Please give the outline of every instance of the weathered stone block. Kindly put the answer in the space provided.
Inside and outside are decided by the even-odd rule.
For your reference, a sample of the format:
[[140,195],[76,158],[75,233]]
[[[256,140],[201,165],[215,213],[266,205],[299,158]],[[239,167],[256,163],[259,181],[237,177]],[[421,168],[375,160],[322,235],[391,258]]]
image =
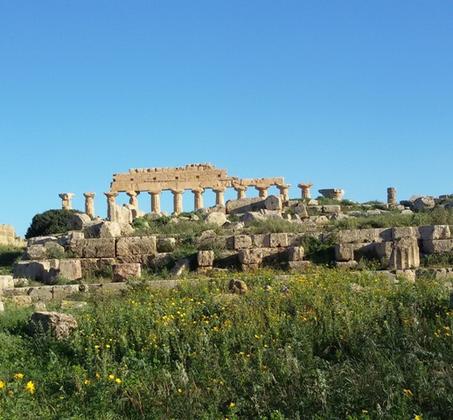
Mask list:
[[125,263],[121,264],[117,264],[113,266],[113,282],[123,282],[129,279],[134,278],[141,278],[141,264],[135,263]]
[[53,286],[52,291],[52,298],[55,300],[61,300],[69,296],[76,294],[80,292],[80,286],[78,285],[63,285],[61,286]]
[[419,237],[419,233],[417,228],[413,227],[394,227],[392,230],[392,239],[394,240],[398,240],[404,238],[412,237],[415,238]]
[[121,236],[122,230],[121,226],[118,222],[104,221],[98,222],[92,222],[84,228],[85,238],[116,238]]
[[115,239],[111,238],[101,238],[99,239],[86,239],[73,241],[70,245],[70,249],[76,257],[83,258],[115,258]]
[[239,251],[238,256],[239,260],[241,264],[250,265],[258,265],[262,263],[263,258],[263,254],[262,249],[256,248],[252,248],[254,249],[244,249]]
[[210,250],[206,251],[199,251],[197,255],[197,259],[198,267],[212,267],[214,263],[214,251],[208,251]]
[[236,235],[233,237],[234,245],[234,249],[237,250],[243,249],[247,249],[252,247],[252,239],[250,236],[246,235]]
[[72,281],[77,280],[82,278],[82,272],[81,261],[78,259],[63,259],[59,261],[59,275],[64,279]]
[[55,339],[60,340],[68,338],[73,331],[77,328],[77,322],[73,316],[68,314],[53,312],[35,312],[32,316],[29,325],[30,332],[33,334],[38,334],[42,332],[51,334]]
[[442,239],[438,240],[422,240],[422,251],[427,254],[437,254],[448,253],[453,250],[453,239]]
[[347,243],[346,244],[340,243],[335,246],[335,260],[338,261],[349,261],[354,260],[354,252],[355,248],[353,244]]
[[420,236],[422,240],[436,240],[451,239],[451,234],[450,227],[447,225],[432,225],[428,226],[423,226],[419,227]]
[[261,248],[265,247],[266,241],[266,235],[262,234],[255,234],[251,236],[252,240],[252,246],[256,248]]
[[31,306],[32,304],[32,299],[30,296],[26,295],[14,295],[16,296],[12,296],[10,300],[12,304],[16,306],[17,307],[24,307]]
[[338,261],[335,263],[336,267],[340,268],[353,269],[357,267],[358,266],[358,262],[353,260],[351,261]]
[[393,243],[391,242],[380,242],[382,243],[377,243],[375,244],[375,248],[376,256],[380,259],[389,260],[391,256],[393,248]]
[[131,237],[119,238],[117,241],[117,257],[124,257],[134,255],[150,255],[155,254],[157,250],[156,237],[154,236],[148,236],[144,237]]
[[0,289],[11,288],[15,287],[14,286],[14,281],[13,276],[7,275],[0,275]]
[[86,277],[95,276],[104,273],[108,273],[115,262],[115,258],[85,258],[80,260],[82,273],[82,277]]
[[168,237],[170,238],[159,238],[157,241],[157,252],[159,253],[163,253],[172,252],[175,250],[176,246],[176,239],[174,238]]
[[304,248],[301,246],[293,246],[288,248],[288,259],[290,262],[301,261],[303,260],[304,256]]
[[288,245],[288,237],[286,233],[271,233],[267,235],[266,234],[265,245],[268,247],[272,248],[283,247],[287,247]]
[[28,246],[25,254],[25,258],[31,260],[35,260],[46,259],[47,257],[46,249],[44,245],[40,244],[36,245],[32,245]]
[[413,237],[406,237],[394,242],[392,252],[389,263],[389,268],[392,270],[405,270],[414,268],[418,268],[420,265],[420,253],[417,239]]
[[37,287],[31,287],[28,292],[28,296],[34,301],[51,301],[53,298],[53,286],[41,286]]
[[297,271],[304,271],[312,265],[310,261],[289,261],[288,263],[288,267],[290,270]]

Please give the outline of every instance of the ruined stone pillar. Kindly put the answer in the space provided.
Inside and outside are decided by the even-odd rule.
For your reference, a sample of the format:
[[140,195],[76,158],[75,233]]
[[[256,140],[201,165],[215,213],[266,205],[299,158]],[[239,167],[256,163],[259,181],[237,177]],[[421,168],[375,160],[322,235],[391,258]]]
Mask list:
[[224,194],[226,189],[224,188],[217,188],[212,190],[216,193],[216,206],[223,207],[225,206],[225,201]]
[[107,207],[108,205],[107,212],[107,216],[110,221],[112,221],[114,213],[115,200],[118,195],[118,193],[114,192],[106,192],[108,193],[104,193],[107,198]]
[[237,193],[237,197],[238,201],[240,199],[246,198],[246,194],[247,188],[246,186],[238,186],[234,188]]
[[342,201],[344,196],[344,190],[340,189],[334,189],[333,192],[333,199],[337,200],[338,201]]
[[297,186],[301,189],[301,198],[304,199],[311,199],[311,189],[313,185],[314,184],[308,183],[309,184],[302,183]]
[[92,219],[96,218],[95,217],[95,213],[94,204],[95,193],[91,192],[86,192],[85,194],[84,192],[85,202],[85,213]]
[[285,202],[289,200],[289,191],[290,185],[288,184],[284,184],[280,185],[277,185],[278,190],[279,189],[282,201]]
[[126,193],[129,197],[129,204],[137,209],[138,209],[138,196],[137,192],[133,191],[130,191]]
[[65,210],[71,210],[72,208],[72,199],[74,196],[74,194],[72,193],[62,193],[58,195],[61,198],[62,202],[62,209]]
[[171,190],[173,194],[174,202],[174,210],[173,214],[178,215],[183,212],[183,190]]
[[264,199],[268,197],[268,187],[257,187],[259,186],[255,187],[258,191],[259,193],[259,197]]
[[160,214],[161,212],[161,210],[160,191],[151,191],[149,193],[151,197],[151,212],[154,214]]
[[200,189],[193,189],[192,191],[194,195],[194,209],[197,210],[203,209],[204,205],[203,200],[203,195],[204,189],[202,188],[198,188]]
[[397,193],[395,188],[391,187],[390,186],[387,190],[387,202],[389,206],[396,206],[397,204]]

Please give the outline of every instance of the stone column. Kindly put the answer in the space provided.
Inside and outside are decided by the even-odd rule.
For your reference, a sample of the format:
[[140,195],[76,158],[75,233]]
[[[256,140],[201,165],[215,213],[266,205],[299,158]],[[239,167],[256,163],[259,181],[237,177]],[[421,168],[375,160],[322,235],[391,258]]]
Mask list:
[[246,186],[236,186],[238,187],[234,187],[234,188],[237,193],[237,197],[238,201],[240,199],[246,198],[246,194],[247,188]]
[[130,191],[126,193],[129,197],[129,204],[137,209],[138,209],[138,196],[137,192],[133,191]]
[[257,189],[259,193],[259,197],[264,199],[268,197],[268,187],[260,187],[256,186],[255,188]]
[[108,207],[107,212],[107,216],[110,221],[112,221],[114,212],[113,209],[115,205],[115,200],[118,195],[118,193],[114,192],[106,192],[108,193],[104,193],[107,198],[107,203]]
[[94,204],[95,193],[91,192],[86,192],[85,194],[84,192],[85,202],[85,213],[92,219],[96,218],[95,217],[95,213]]
[[301,198],[304,199],[311,199],[311,189],[313,185],[314,184],[308,183],[309,184],[302,183],[297,186],[301,189]]
[[63,193],[59,194],[60,199],[61,197],[62,203],[62,209],[65,210],[70,210],[73,208],[72,205],[72,199],[74,196],[74,194],[72,193]]
[[161,212],[161,210],[160,191],[151,191],[149,193],[151,197],[151,212],[154,214],[160,214]]
[[393,187],[389,187],[387,190],[387,202],[389,206],[396,206],[397,204],[397,193],[395,188]]
[[277,185],[278,190],[279,189],[282,201],[285,202],[289,200],[289,191],[290,185],[288,184],[285,184],[281,185]]
[[173,194],[174,204],[174,210],[173,215],[178,215],[183,212],[183,194],[184,190],[171,190]]
[[217,188],[212,190],[216,193],[216,206],[223,207],[225,206],[225,200],[224,195],[226,188]]
[[194,195],[194,209],[197,210],[203,209],[204,205],[203,200],[203,194],[204,190],[203,188],[199,188],[197,189],[193,189],[192,191]]
[[340,189],[334,189],[333,192],[333,199],[337,200],[338,201],[342,201],[344,196],[344,190]]

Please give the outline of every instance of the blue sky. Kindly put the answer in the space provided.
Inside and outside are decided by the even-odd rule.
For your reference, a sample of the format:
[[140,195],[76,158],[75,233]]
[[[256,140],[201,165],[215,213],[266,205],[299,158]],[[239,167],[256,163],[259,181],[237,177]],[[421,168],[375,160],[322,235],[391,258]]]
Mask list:
[[[228,169],[232,175],[245,177],[284,176],[293,186],[292,195],[298,195],[297,182],[312,181],[316,188],[343,187],[349,198],[359,200],[384,199],[387,186],[396,186],[400,199],[415,194],[453,193],[451,169],[453,142],[453,2],[445,0],[347,0],[284,0],[213,0],[173,1],[55,0],[25,1],[0,0],[0,223],[11,223],[23,235],[34,213],[59,206],[58,192],[76,192],[75,207],[83,207],[83,191],[97,191],[96,206],[102,216],[105,211],[103,192],[108,190],[112,174],[137,167],[172,166],[195,162],[210,162]],[[139,197],[144,208],[149,208],[149,196]],[[192,206],[191,193],[186,193],[186,206]],[[164,197],[164,206],[169,209],[169,196]],[[213,195],[208,194],[207,201],[212,204]]]

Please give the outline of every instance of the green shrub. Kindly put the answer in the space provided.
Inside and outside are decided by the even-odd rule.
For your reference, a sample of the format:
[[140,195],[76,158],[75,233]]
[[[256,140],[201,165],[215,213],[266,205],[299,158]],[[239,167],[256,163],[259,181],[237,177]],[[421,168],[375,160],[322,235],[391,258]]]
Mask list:
[[27,231],[26,235],[26,239],[34,237],[63,233],[68,232],[70,219],[75,214],[79,211],[72,210],[49,210],[45,212],[34,216],[31,224]]
[[10,274],[12,270],[12,267],[16,261],[20,258],[24,251],[22,248],[13,247],[9,246],[0,246],[0,274]]

